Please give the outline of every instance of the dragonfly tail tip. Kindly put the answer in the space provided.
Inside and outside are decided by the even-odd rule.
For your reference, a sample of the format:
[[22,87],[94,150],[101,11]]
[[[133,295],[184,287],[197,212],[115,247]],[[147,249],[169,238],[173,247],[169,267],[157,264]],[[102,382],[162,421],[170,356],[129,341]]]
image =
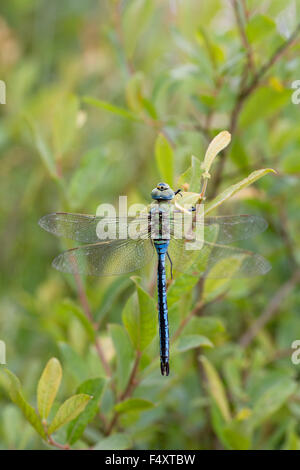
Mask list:
[[164,377],[164,375],[167,376],[169,375],[169,362],[167,361],[161,361],[161,373]]

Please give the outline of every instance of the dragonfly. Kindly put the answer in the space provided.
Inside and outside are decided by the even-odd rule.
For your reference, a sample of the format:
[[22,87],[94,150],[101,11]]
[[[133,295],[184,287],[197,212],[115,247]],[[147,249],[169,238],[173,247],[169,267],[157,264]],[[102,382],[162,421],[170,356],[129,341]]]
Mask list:
[[[177,236],[176,231],[183,222],[178,215],[182,212],[181,205],[175,203],[183,193],[179,190],[175,191],[166,183],[161,182],[151,191],[152,203],[145,212],[134,216],[119,216],[109,217],[62,212],[51,213],[42,217],[38,223],[41,227],[54,235],[74,240],[84,244],[59,254],[53,261],[52,266],[60,271],[74,274],[78,273],[93,276],[103,276],[120,275],[141,269],[151,261],[155,253],[157,257],[157,283],[158,315],[160,346],[160,366],[162,375],[169,376],[169,361],[170,356],[166,266],[169,262],[171,278],[175,269],[181,276],[182,272],[205,278],[243,278],[265,274],[271,267],[268,261],[260,255],[249,251],[229,246],[233,242],[250,238],[266,229],[268,225],[261,216],[251,215],[205,216],[196,222],[196,229],[192,219],[192,237],[190,229]],[[198,238],[196,232],[200,233],[197,249],[187,249],[187,244]],[[124,229],[133,232],[133,236],[124,235]],[[122,238],[112,236],[118,231],[123,233]],[[190,207],[189,212],[193,215],[196,207]],[[112,231],[103,231],[103,224]]]

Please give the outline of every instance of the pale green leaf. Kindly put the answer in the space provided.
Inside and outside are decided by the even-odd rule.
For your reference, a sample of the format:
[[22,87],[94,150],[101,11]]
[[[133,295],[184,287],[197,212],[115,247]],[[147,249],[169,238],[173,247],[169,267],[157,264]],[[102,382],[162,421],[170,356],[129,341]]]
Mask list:
[[224,332],[225,330],[224,326],[222,322],[219,318],[206,316],[201,316],[199,317],[193,317],[187,325],[184,330],[184,334],[193,334],[202,335],[209,338],[210,340],[214,342],[214,339]]
[[[178,185],[181,186],[188,184],[189,191],[194,192],[197,196],[196,202],[198,200],[201,186],[201,177],[204,171],[201,166],[201,163],[199,159],[192,155],[191,158],[191,166],[179,177],[178,181]],[[185,197],[185,193],[182,193],[184,197]]]
[[178,342],[177,349],[182,352],[185,351],[199,347],[209,347],[209,348],[213,347],[213,343],[206,337],[201,335],[193,334],[195,335],[191,334],[189,335],[185,335],[180,338]]
[[12,401],[20,408],[28,422],[29,422],[42,438],[46,440],[46,435],[40,418],[32,406],[26,401],[24,397],[21,389],[21,385],[19,380],[12,372],[7,369],[3,369],[7,375],[9,379],[8,392]]
[[159,134],[156,140],[155,145],[155,154],[157,166],[162,180],[167,183],[173,188],[174,163],[173,149],[168,141],[163,134]]
[[48,428],[48,432],[50,435],[56,431],[61,427],[77,417],[85,408],[88,402],[93,398],[89,395],[81,393],[73,396],[68,399],[61,405]]
[[85,97],[84,96],[83,101],[93,106],[104,110],[112,113],[121,117],[134,121],[138,122],[142,122],[140,117],[131,112],[126,109],[117,106],[112,104],[105,101],[95,99],[91,97]]
[[98,176],[106,173],[111,163],[107,156],[98,148],[94,148],[85,153],[81,159],[72,176],[68,188],[68,194],[71,206],[75,208],[82,206],[92,192],[101,186],[101,180]]
[[51,358],[44,369],[39,381],[37,391],[37,401],[38,409],[40,416],[42,420],[46,420],[48,417],[59,388],[61,382],[62,376],[62,369],[59,360],[55,358]]
[[152,408],[155,406],[151,401],[139,398],[130,398],[114,406],[115,410],[119,413],[125,413],[135,411],[135,412],[139,412],[147,410]]
[[220,411],[224,420],[228,422],[231,420],[231,417],[229,405],[224,386],[220,377],[218,373],[214,367],[209,360],[205,357],[201,355],[201,360],[207,380],[208,384],[208,389],[211,396],[214,400]]
[[251,173],[248,177],[233,185],[226,189],[215,198],[207,204],[205,206],[205,214],[209,213],[218,207],[233,196],[235,194],[241,190],[252,184],[259,179],[269,173],[277,173],[273,169],[269,168],[257,170]]
[[70,299],[65,299],[59,307],[61,312],[65,312],[70,313],[76,317],[80,322],[85,329],[91,341],[95,341],[95,331],[93,327],[93,326],[80,307],[74,302]]
[[120,325],[115,324],[113,325],[109,325],[109,331],[116,351],[117,359],[117,365],[116,376],[119,390],[123,390],[128,382],[131,371],[132,363],[134,356],[133,348],[128,335],[124,327]]
[[250,418],[250,423],[254,428],[258,426],[266,420],[270,416],[274,413],[282,406],[286,403],[289,397],[297,390],[297,386],[296,382],[289,378],[285,377],[280,377],[277,382],[268,387],[258,398],[254,404],[252,414]]
[[136,277],[132,277],[132,280],[136,283],[137,297],[138,302],[136,304],[134,297],[130,298],[125,306],[122,316],[123,322],[126,328],[134,346],[138,351],[142,351],[151,343],[155,336],[157,331],[156,312],[156,305],[152,297],[139,285]]

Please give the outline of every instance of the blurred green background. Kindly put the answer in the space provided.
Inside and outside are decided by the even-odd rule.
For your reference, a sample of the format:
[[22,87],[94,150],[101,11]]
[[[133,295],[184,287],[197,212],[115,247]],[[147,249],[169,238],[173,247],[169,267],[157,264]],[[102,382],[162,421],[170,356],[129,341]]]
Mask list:
[[[101,396],[72,448],[191,449],[300,449],[300,366],[291,362],[291,343],[300,338],[299,246],[300,212],[299,176],[300,172],[299,105],[292,103],[292,83],[300,78],[300,1],[160,0],[63,0],[11,0],[0,5],[0,79],[6,83],[6,104],[0,104],[0,221],[1,233],[0,340],[6,341],[6,367],[19,377],[25,398],[35,407],[37,382],[49,358],[57,356],[63,367],[63,381],[51,413],[87,379],[107,378]],[[172,334],[201,302],[205,303],[179,337],[190,337],[172,354],[170,378],[161,378],[157,358],[157,335],[142,353],[133,382],[129,382],[137,352],[121,320],[138,290],[141,310],[151,307],[156,322],[156,299],[151,268],[142,273],[141,288],[127,277],[77,280],[51,269],[51,260],[70,244],[42,231],[37,222],[42,215],[59,210],[94,214],[100,202],[116,203],[119,195],[128,195],[130,202],[148,203],[150,191],[162,177],[155,158],[155,143],[161,134],[174,171],[174,187],[189,182],[190,172],[179,178],[191,164],[191,154],[202,161],[209,141],[223,128],[233,133],[230,147],[215,161],[208,189],[208,200],[259,168],[275,168],[277,175],[270,174],[236,194],[220,210],[225,214],[251,213],[263,216],[270,224],[267,231],[244,245],[268,258],[273,268],[264,278],[210,283],[185,290],[175,299],[169,313]],[[0,374],[0,449],[49,449],[8,395],[5,376]],[[64,426],[55,434],[55,442],[70,443],[68,426]],[[195,333],[202,336],[211,349],[189,338]],[[84,319],[89,310],[98,327]],[[120,407],[126,398],[127,406]]]

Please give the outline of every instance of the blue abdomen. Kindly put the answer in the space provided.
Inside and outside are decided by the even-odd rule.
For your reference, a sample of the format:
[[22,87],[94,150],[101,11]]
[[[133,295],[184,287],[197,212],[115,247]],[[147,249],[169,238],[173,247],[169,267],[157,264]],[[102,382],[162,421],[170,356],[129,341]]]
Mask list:
[[158,256],[157,282],[158,296],[158,312],[159,324],[160,346],[160,351],[161,371],[162,375],[169,375],[169,338],[168,315],[167,299],[166,286],[166,282],[165,259],[169,244],[169,241],[161,240],[155,240],[154,243]]

